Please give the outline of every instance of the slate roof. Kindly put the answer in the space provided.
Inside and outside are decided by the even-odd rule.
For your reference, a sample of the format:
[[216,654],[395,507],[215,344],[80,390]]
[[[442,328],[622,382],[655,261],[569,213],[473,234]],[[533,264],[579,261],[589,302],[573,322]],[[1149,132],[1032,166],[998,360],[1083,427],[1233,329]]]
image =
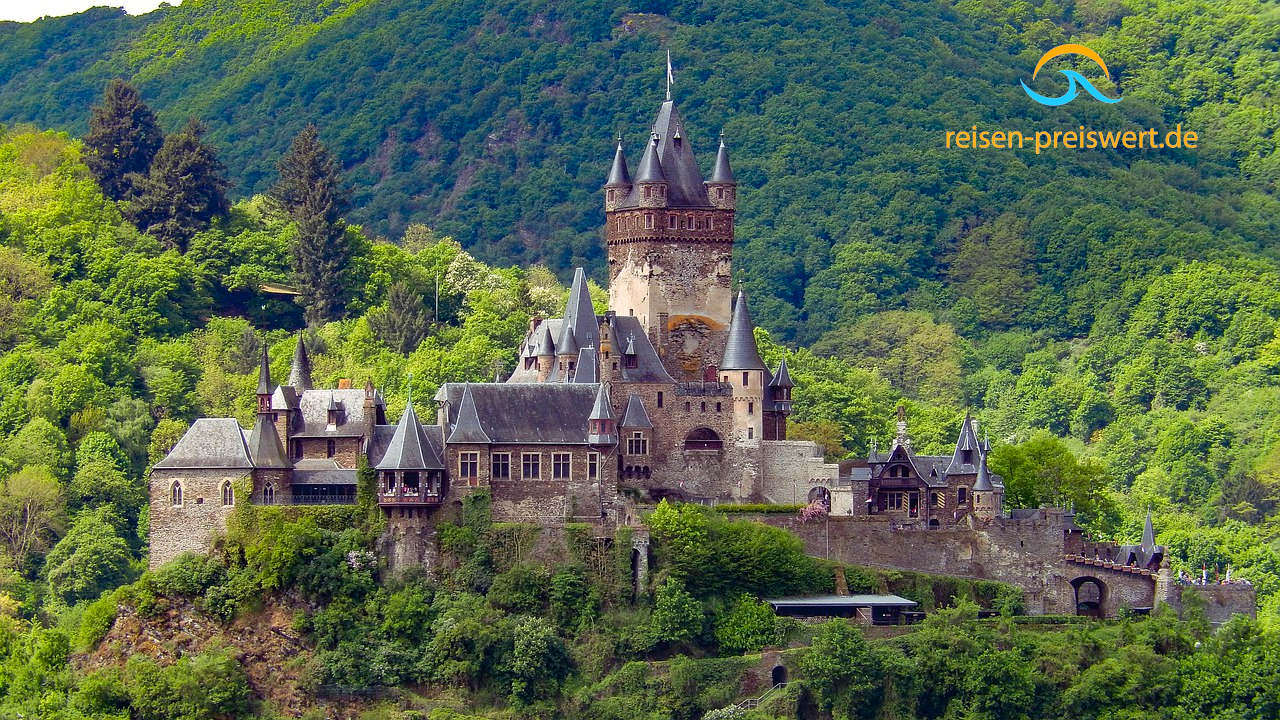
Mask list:
[[794,387],[794,384],[790,378],[785,358],[780,361],[778,372],[772,378],[769,383],[769,387],[784,388],[790,389]]
[[626,338],[623,355],[634,354],[636,358],[636,367],[629,369],[624,361],[618,365],[622,382],[661,383],[674,383],[675,381],[667,371],[640,323],[639,318],[633,316],[611,315],[610,337],[617,339]]
[[[973,460],[981,455],[980,446],[975,429],[975,423],[971,414],[967,412],[962,424],[951,461],[946,469],[946,474],[976,474],[978,470],[977,465]],[[964,459],[964,452],[969,452],[970,461],[966,463]]]
[[469,391],[481,429],[493,444],[586,444],[588,419],[594,406],[597,384],[559,383],[509,383],[476,383],[470,384],[448,383],[442,386],[435,399],[447,403],[446,427],[452,429],[457,425],[464,393]]
[[[304,391],[299,399],[300,421],[294,423],[295,430],[294,437],[343,437],[362,436],[364,431],[364,412],[365,390],[357,388],[349,389],[344,389]],[[328,430],[328,412],[331,401],[339,408],[336,430]],[[375,404],[380,405],[385,404],[381,397],[375,396]]]
[[392,436],[374,467],[379,470],[409,470],[444,469],[443,456],[417,418],[410,398]]
[[324,458],[298,459],[291,477],[290,484],[294,486],[305,485],[354,485],[357,481],[357,471],[353,469],[343,468],[335,460]]
[[659,137],[654,133],[644,149],[638,168],[636,178],[636,183],[663,183],[667,182],[659,157],[658,149]]
[[712,175],[709,182],[714,183],[737,183],[731,169],[728,156],[728,152],[724,141],[724,137],[722,132]]
[[208,468],[249,469],[253,467],[243,430],[234,418],[201,418],[196,420],[164,459],[154,465],[154,469],[204,469]]
[[312,389],[312,381],[311,366],[301,330],[297,340],[292,361],[288,384],[297,390],[303,391]]
[[491,442],[490,436],[486,433],[481,424],[470,384],[464,384],[457,413],[451,417],[450,424],[451,430],[447,439],[447,443],[477,443],[486,444]]
[[718,369],[725,370],[764,370],[767,374],[768,370],[759,354],[753,332],[753,326],[748,309],[744,292],[739,291],[734,307],[724,354]]
[[274,424],[269,417],[260,414],[256,417],[254,425],[248,436],[247,445],[253,464],[256,468],[273,469],[282,469],[292,467],[285,455],[282,444]]
[[572,381],[576,383],[599,383],[599,375],[598,352],[594,347],[582,347],[580,351],[576,363],[576,367]]
[[551,332],[551,327],[552,323],[548,321],[544,321],[538,325],[533,334],[537,339],[537,343],[529,353],[536,356],[555,356],[555,346]]
[[619,427],[637,429],[650,428],[654,427],[644,407],[642,399],[637,395],[632,394],[628,398],[627,404]]
[[286,385],[276,386],[271,399],[271,406],[273,410],[293,410],[298,408],[298,393],[294,387]]
[[606,181],[605,187],[630,187],[632,183],[622,146],[621,140],[619,139],[617,145],[612,165]]
[[985,452],[981,452],[979,462],[977,476],[972,488],[976,492],[989,492],[994,489],[986,462]]
[[262,350],[258,383],[256,391],[257,395],[271,394],[272,390],[272,386],[270,380],[270,372],[268,355],[266,343],[264,341]]
[[[651,142],[646,145],[645,154],[646,158],[652,152],[656,160],[652,165],[667,182],[667,204],[673,208],[710,208],[702,175],[697,163],[685,125],[673,101],[667,100],[661,105],[651,130],[651,137],[657,135],[656,146]],[[635,177],[636,185],[620,207],[633,207],[639,205],[643,191],[639,186],[647,172],[653,173],[647,166],[643,157]]]
[[592,305],[588,286],[583,268],[579,267],[575,270],[563,318],[573,328],[573,336],[578,348],[588,346],[600,348],[599,321]]

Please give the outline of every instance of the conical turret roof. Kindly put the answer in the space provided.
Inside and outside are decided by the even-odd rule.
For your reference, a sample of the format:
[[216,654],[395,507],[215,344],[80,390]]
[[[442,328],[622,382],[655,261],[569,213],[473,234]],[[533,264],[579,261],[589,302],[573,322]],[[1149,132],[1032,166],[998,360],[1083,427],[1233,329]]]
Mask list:
[[574,372],[573,383],[594,383],[599,382],[599,369],[596,349],[588,346],[580,349]]
[[572,327],[574,344],[572,350],[567,350],[562,346],[558,347],[559,352],[564,353],[569,352],[577,354],[579,348],[587,346],[600,347],[599,324],[591,300],[589,288],[583,268],[579,267],[575,271],[564,313],[563,322],[566,327]]
[[578,353],[579,348],[575,338],[574,330],[571,324],[564,322],[559,340],[556,344],[558,355],[573,355]]
[[990,492],[994,490],[987,464],[986,451],[979,445],[979,456],[977,474],[973,487],[973,491],[978,492]]
[[382,457],[374,468],[381,470],[411,470],[444,469],[442,460],[438,456],[418,419],[410,396],[392,437]]
[[777,373],[775,373],[769,384],[770,387],[783,388],[789,389],[794,387],[794,384],[790,378],[788,368],[784,357],[780,363]]
[[1146,515],[1141,545],[1141,548],[1148,557],[1152,555],[1156,548],[1154,537],[1154,531],[1152,521],[1152,515],[1150,509],[1148,509]]
[[655,133],[647,145],[639,165],[635,183],[665,183],[667,180],[660,161],[658,147],[659,139]]
[[947,475],[956,475],[975,474],[979,471],[974,461],[980,454],[980,445],[977,439],[972,416],[967,411],[958,437],[952,459],[946,470]]
[[551,335],[550,322],[544,321],[535,333],[536,337],[536,343],[533,350],[533,356],[555,356],[555,346]]
[[600,383],[596,395],[595,402],[588,420],[612,420],[614,419],[607,387],[605,383]]
[[292,361],[288,384],[297,390],[302,391],[312,389],[312,381],[311,366],[301,330],[298,337]]
[[460,402],[456,422],[447,440],[449,444],[462,443],[470,443],[489,444],[491,440],[481,425],[473,396],[469,384],[464,386],[463,395]]
[[627,165],[622,146],[621,139],[619,139],[617,145],[612,165],[606,181],[605,187],[630,187],[632,182]]
[[736,184],[736,181],[731,169],[727,149],[724,140],[723,133],[720,137],[720,142],[711,178],[709,182],[714,183]]
[[723,370],[768,370],[760,356],[753,332],[753,325],[749,313],[744,292],[740,290],[736,299],[723,358],[719,367]]

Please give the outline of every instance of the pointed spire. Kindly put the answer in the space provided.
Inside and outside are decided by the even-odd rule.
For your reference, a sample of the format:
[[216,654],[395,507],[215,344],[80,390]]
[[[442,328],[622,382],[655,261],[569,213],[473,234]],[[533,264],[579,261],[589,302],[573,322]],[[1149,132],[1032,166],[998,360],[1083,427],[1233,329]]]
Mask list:
[[285,457],[283,447],[274,424],[269,417],[261,413],[256,418],[248,439],[248,450],[255,468],[264,469],[283,469],[292,467]]
[[568,350],[561,344],[558,349],[561,354],[571,353],[576,354],[579,348],[585,346],[600,347],[599,324],[591,301],[589,288],[583,268],[577,267],[575,271],[565,309],[563,320],[564,326],[572,328],[574,345]]
[[987,464],[986,452],[979,444],[979,456],[977,472],[977,477],[972,488],[974,492],[990,492],[994,490]]
[[312,383],[311,366],[303,338],[303,332],[299,331],[298,338],[293,357],[290,373],[287,384],[299,391],[312,390]]
[[589,420],[614,420],[611,404],[606,384],[600,382],[591,414]]
[[563,326],[559,341],[556,343],[558,355],[576,355],[579,350],[572,325],[566,321]]
[[621,428],[633,428],[637,429],[652,428],[653,426],[640,396],[631,393],[626,406],[620,426]]
[[666,183],[667,180],[660,161],[658,148],[659,142],[658,132],[652,132],[650,141],[647,145],[639,165],[635,183]]
[[418,419],[412,402],[410,386],[409,396],[395,431],[382,457],[374,468],[378,470],[409,470],[444,469],[443,463],[436,450],[428,440],[426,433]]
[[730,165],[727,148],[724,141],[724,134],[721,132],[719,146],[711,177],[708,182],[713,183],[736,184],[736,180],[732,172]]
[[971,413],[967,411],[956,444],[952,459],[946,470],[947,475],[957,475],[974,474],[978,472],[976,460],[980,452],[980,445],[977,439],[975,429],[976,423],[972,417]]
[[588,420],[588,431],[587,442],[592,445],[609,445],[617,442],[615,422],[607,386],[605,383],[599,383],[593,407]]
[[1154,531],[1152,521],[1152,516],[1150,508],[1148,508],[1146,515],[1141,545],[1141,548],[1148,558],[1152,555],[1155,549]]
[[745,293],[740,289],[734,307],[724,354],[719,367],[723,370],[768,370],[759,354],[753,332],[753,325],[747,307]]
[[272,394],[272,387],[270,379],[270,373],[267,344],[264,339],[262,350],[259,375],[256,395],[268,395]]
[[790,378],[788,368],[784,357],[780,363],[777,373],[773,377],[769,384],[770,387],[783,388],[790,389],[794,387],[794,384]]
[[612,165],[606,181],[605,187],[631,187],[633,183],[628,169],[620,136],[617,140],[617,144]]
[[476,443],[489,444],[491,440],[481,425],[476,407],[469,383],[464,385],[464,391],[460,402],[456,421],[447,442],[451,444],[458,443]]
[[599,382],[599,370],[596,349],[589,345],[580,349],[573,379],[573,383],[594,383]]

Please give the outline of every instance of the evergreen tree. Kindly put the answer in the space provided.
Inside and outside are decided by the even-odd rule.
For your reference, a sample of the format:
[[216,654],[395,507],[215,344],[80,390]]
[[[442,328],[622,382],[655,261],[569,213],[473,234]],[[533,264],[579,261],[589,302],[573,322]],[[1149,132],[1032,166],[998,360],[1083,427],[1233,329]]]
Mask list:
[[107,87],[101,104],[93,107],[88,132],[84,139],[84,161],[106,195],[114,200],[124,200],[132,196],[136,184],[147,172],[164,139],[153,112],[142,100],[140,94],[134,87],[120,79],[113,79]]
[[207,228],[212,220],[227,213],[228,205],[225,194],[228,185],[223,166],[212,147],[201,140],[206,128],[193,118],[183,130],[167,137],[153,160],[149,174],[137,186],[137,197],[128,207],[128,215],[138,228],[162,240],[166,245],[185,250],[186,243],[196,233]]
[[308,323],[315,323],[336,318],[342,312],[348,283],[345,274],[353,252],[341,217],[347,206],[347,198],[343,190],[336,161],[320,140],[315,125],[309,125],[300,132],[279,164],[280,177],[270,196],[297,223],[298,233],[292,256],[293,269]]
[[430,309],[424,306],[422,296],[411,289],[406,283],[396,282],[389,288],[386,306],[369,311],[368,320],[374,332],[383,343],[394,350],[405,355],[410,354],[426,336],[433,320]]

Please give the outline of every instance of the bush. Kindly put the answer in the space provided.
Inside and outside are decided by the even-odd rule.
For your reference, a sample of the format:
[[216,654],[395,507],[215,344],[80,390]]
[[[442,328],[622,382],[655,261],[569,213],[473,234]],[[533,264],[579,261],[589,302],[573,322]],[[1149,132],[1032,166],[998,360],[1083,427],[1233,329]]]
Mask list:
[[522,563],[514,566],[509,570],[494,577],[488,593],[488,599],[494,606],[515,614],[541,614],[545,611],[549,587],[549,580],[546,569],[530,564]]
[[738,597],[729,610],[717,620],[715,631],[716,640],[723,652],[738,654],[749,652],[756,652],[767,646],[778,645],[784,640],[780,624],[772,606],[749,595],[743,594]]
[[77,646],[85,650],[93,649],[108,634],[116,619],[118,612],[118,605],[115,593],[102,596],[86,608],[81,618],[76,640]]

